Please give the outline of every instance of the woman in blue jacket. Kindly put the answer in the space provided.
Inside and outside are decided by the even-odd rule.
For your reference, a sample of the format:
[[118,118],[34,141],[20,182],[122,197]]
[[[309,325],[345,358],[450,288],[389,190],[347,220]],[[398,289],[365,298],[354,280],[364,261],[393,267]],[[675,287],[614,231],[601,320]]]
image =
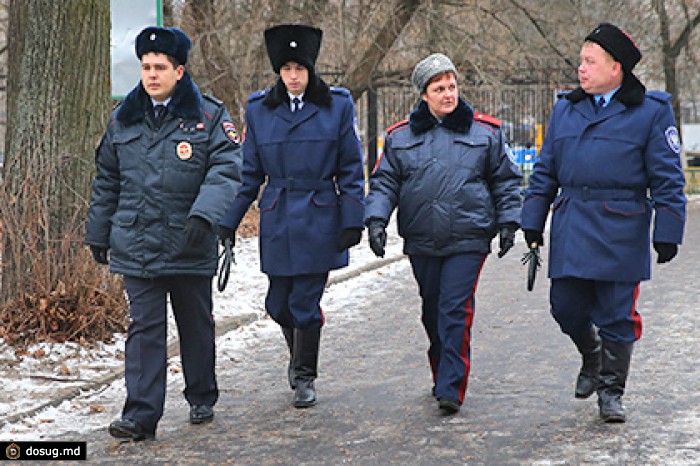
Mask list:
[[457,82],[458,74],[450,59],[442,54],[434,54],[417,63],[412,76],[413,84],[421,95],[421,101],[407,121],[401,122],[388,130],[383,155],[372,176],[366,216],[371,249],[379,256],[383,256],[386,239],[385,228],[394,209],[398,206],[398,232],[404,239],[404,251],[409,257],[422,299],[422,321],[430,341],[428,355],[435,385],[433,390],[443,414],[454,414],[459,410],[464,399],[470,367],[470,332],[475,310],[475,294],[479,274],[496,234],[500,234],[500,258],[512,247],[520,215],[521,174],[506,154],[504,137],[497,119],[473,111],[459,96]]
[[364,172],[359,141],[354,128],[355,116],[353,100],[347,90],[328,87],[313,71],[320,47],[322,30],[302,25],[280,25],[265,31],[266,48],[274,71],[281,76],[272,88],[250,95],[246,111],[246,135],[244,143],[243,185],[227,213],[220,222],[219,236],[234,239],[236,229],[250,205],[257,197],[261,184],[267,183],[258,204],[260,211],[259,243],[262,271],[269,276],[269,288],[265,303],[266,311],[281,327],[290,350],[289,383],[295,391],[294,405],[299,408],[311,406],[316,400],[314,381],[316,377],[321,328],[324,322],[320,302],[330,270],[348,266],[348,248],[359,243],[363,226],[364,204]]

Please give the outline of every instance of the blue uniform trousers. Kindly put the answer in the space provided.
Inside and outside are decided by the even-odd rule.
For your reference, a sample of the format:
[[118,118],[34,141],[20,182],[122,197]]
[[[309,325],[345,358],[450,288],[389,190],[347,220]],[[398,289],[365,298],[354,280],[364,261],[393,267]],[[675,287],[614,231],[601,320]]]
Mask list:
[[630,343],[640,339],[642,331],[642,319],[636,308],[636,303],[639,292],[639,282],[626,282],[602,281],[568,277],[552,279],[550,291],[551,314],[560,326],[563,333],[573,336],[586,334],[589,330],[592,323],[599,328],[599,334],[602,339],[615,342]]
[[448,256],[409,256],[414,275],[418,283],[422,302],[422,322],[430,342],[428,356],[432,370],[436,398],[449,397],[463,402],[466,390],[470,366],[470,333],[475,311],[475,293],[479,275],[486,257],[483,253],[467,253]]
[[163,412],[166,390],[167,332],[167,295],[169,294],[180,340],[180,351],[185,383],[184,396],[190,405],[214,405],[219,397],[215,374],[215,331],[212,313],[211,276],[177,275],[147,279],[125,276],[124,281],[129,300],[131,322],[126,343],[125,377],[127,390],[127,397],[122,413],[122,417],[136,422],[147,431],[154,433]]
[[320,306],[320,302],[328,279],[328,272],[316,274],[285,276],[268,275],[269,283],[268,291],[265,302],[266,310],[273,320],[284,328],[294,328],[302,330],[320,329],[324,323],[324,317]]

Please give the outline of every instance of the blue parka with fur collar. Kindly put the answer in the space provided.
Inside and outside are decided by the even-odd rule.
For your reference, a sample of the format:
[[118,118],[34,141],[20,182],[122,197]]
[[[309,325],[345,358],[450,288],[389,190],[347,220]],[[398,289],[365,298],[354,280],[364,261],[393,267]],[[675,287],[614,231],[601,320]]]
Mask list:
[[446,256],[469,252],[490,253],[491,241],[503,225],[518,227],[521,204],[521,173],[506,153],[504,136],[495,119],[478,113],[476,117],[470,106],[460,98],[457,108],[440,122],[431,114],[425,102],[421,102],[411,115],[410,120],[393,128],[386,137],[383,155],[371,178],[371,186],[367,201],[366,224],[378,219],[387,224],[394,208],[398,207],[398,232],[404,239],[404,254],[413,255]]
[[[93,183],[86,230],[85,244],[110,248],[110,268],[111,272],[137,277],[149,277],[179,274],[214,276],[217,264],[217,245],[214,228],[240,186],[240,148],[228,113],[220,102],[208,96],[202,96],[186,71],[176,87],[166,115],[160,127],[154,123],[151,100],[140,83],[114,111],[96,153],[96,176]],[[195,249],[187,247],[184,229],[186,221],[191,216],[201,217],[213,227],[205,246]]]

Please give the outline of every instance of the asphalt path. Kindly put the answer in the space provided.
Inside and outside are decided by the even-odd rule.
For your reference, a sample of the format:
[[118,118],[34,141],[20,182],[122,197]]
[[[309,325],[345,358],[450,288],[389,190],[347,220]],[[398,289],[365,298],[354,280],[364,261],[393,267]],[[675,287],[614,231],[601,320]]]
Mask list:
[[420,299],[406,259],[328,287],[324,303],[326,318],[322,341],[317,405],[308,409],[295,409],[286,379],[287,350],[280,332],[269,332],[233,356],[219,353],[217,370],[221,393],[214,422],[201,426],[189,426],[179,375],[170,383],[165,414],[154,441],[121,444],[107,435],[106,427],[87,436],[64,435],[60,440],[87,440],[89,463],[311,465],[329,464],[476,465],[597,465],[700,464],[700,381],[697,365],[700,355],[700,321],[697,298],[700,257],[700,203],[690,204],[686,240],[674,262],[654,267],[652,281],[643,283],[637,307],[643,318],[643,338],[636,344],[624,402],[628,412],[627,424],[604,424],[599,420],[596,397],[579,401],[572,395],[580,361],[573,345],[560,331],[548,312],[548,281],[543,270],[532,293],[525,290],[525,268],[519,263],[525,247],[521,242],[502,260],[490,255],[483,270],[476,295],[476,313],[472,333],[472,371],[464,407],[456,416],[442,417],[430,392],[432,384],[426,356],[427,341],[419,320]]

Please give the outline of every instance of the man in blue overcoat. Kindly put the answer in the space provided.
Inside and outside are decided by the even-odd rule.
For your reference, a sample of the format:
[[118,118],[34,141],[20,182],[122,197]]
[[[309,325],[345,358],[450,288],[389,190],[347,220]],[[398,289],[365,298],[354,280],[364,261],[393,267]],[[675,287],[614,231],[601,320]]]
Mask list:
[[625,422],[626,416],[622,401],[634,342],[641,337],[642,322],[636,306],[640,281],[650,279],[650,233],[658,264],[673,260],[682,241],[685,219],[684,175],[681,167],[679,139],[668,93],[648,91],[631,71],[641,58],[641,53],[629,35],[614,25],[604,23],[595,28],[587,37],[582,47],[578,71],[580,87],[565,95],[555,105],[545,140],[525,194],[521,225],[528,245],[542,245],[546,218],[552,209],[549,263],[551,313],[565,334],[570,336],[582,356],[583,363],[575,387],[576,398],[587,398],[597,390],[600,416],[606,422]]
[[281,25],[265,30],[266,47],[273,68],[280,78],[272,88],[252,94],[248,100],[246,112],[246,134],[243,146],[244,164],[242,177],[243,185],[219,225],[219,237],[235,239],[235,230],[264,183],[265,188],[258,202],[260,213],[259,245],[262,271],[268,275],[269,285],[265,303],[266,311],[281,327],[290,351],[288,374],[290,386],[295,390],[294,405],[300,409],[316,403],[314,382],[317,372],[321,328],[324,322],[320,304],[329,271],[348,265],[348,248],[359,243],[363,227],[364,205],[364,174],[361,150],[355,127],[354,103],[349,92],[341,88],[330,88],[315,74],[315,64],[321,44],[322,30],[304,25]]

